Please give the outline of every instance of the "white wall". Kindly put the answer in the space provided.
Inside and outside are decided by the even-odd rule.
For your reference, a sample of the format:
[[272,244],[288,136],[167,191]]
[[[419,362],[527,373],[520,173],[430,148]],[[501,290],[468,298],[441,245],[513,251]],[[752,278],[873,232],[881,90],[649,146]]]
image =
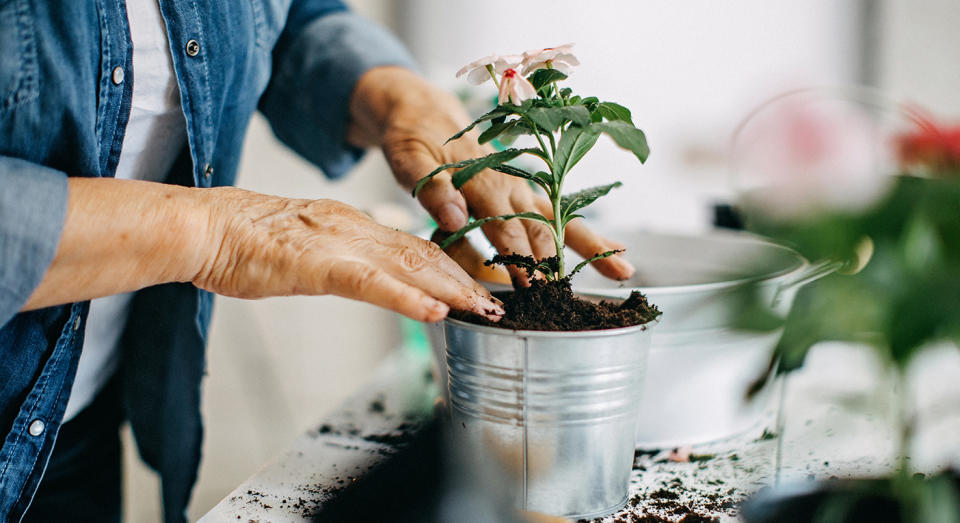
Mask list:
[[960,117],[960,23],[960,3],[955,0],[885,0],[881,9],[879,78],[881,87],[898,99],[919,104],[947,121],[956,123]]

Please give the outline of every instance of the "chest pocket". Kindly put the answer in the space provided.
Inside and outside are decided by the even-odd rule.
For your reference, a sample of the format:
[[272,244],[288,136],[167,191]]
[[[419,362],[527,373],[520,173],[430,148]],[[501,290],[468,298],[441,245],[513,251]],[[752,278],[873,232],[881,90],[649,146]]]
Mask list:
[[0,0],[0,116],[21,104],[37,97],[39,90],[37,51],[31,10],[29,0]]
[[287,0],[250,0],[251,4],[256,37],[256,45],[271,52],[285,21],[290,2]]

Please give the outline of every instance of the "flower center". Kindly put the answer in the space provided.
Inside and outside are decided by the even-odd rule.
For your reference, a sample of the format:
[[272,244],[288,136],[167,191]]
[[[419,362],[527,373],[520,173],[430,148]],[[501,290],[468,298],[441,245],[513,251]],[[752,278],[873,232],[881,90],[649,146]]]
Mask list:
[[514,69],[510,68],[504,71],[503,76],[505,78],[514,78],[517,74],[517,73]]

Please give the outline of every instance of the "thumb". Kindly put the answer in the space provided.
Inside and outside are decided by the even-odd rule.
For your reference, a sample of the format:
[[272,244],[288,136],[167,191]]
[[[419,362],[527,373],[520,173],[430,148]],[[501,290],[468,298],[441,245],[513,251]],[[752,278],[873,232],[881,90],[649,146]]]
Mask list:
[[[468,221],[467,203],[460,191],[453,186],[450,172],[446,171],[437,175],[426,184],[417,196],[421,204],[437,223],[441,230],[453,232],[466,225]],[[407,141],[399,141],[398,145],[388,141],[384,147],[384,151],[395,177],[405,188],[412,190],[419,179],[431,172],[439,165],[436,155],[425,149],[421,142],[414,142],[415,146]]]
[[447,232],[454,232],[467,224],[468,220],[467,204],[463,196],[453,185],[449,173],[441,173],[433,178],[418,194],[418,199],[423,207],[427,210],[437,223],[440,229]]

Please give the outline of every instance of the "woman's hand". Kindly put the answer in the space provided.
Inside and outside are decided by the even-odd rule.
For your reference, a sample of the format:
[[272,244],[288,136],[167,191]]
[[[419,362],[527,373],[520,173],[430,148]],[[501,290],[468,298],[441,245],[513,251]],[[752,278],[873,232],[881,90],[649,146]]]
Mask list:
[[30,310],[131,291],[161,283],[189,281],[215,293],[244,298],[290,295],[332,294],[373,303],[422,321],[440,321],[451,306],[496,318],[504,313],[499,303],[433,243],[376,224],[368,216],[347,205],[331,200],[300,200],[275,197],[232,188],[196,189],[150,182],[94,178],[70,178],[67,214],[56,257],[23,309]]
[[[352,123],[348,138],[357,146],[381,145],[395,176],[402,186],[411,190],[418,180],[440,165],[485,155],[493,151],[476,143],[476,130],[444,146],[446,140],[468,124],[470,120],[461,104],[450,94],[431,85],[415,74],[402,68],[382,67],[367,72],[359,81],[351,101]],[[552,212],[546,199],[536,195],[525,180],[487,170],[478,174],[459,190],[453,187],[450,173],[441,173],[425,186],[418,196],[420,202],[444,231],[452,232],[467,224],[469,214],[477,218],[531,211],[552,217]],[[492,221],[483,227],[484,233],[501,254],[531,255],[539,259],[556,254],[553,238],[546,226],[529,220]],[[593,233],[576,219],[567,226],[566,243],[584,257],[622,247]],[[593,266],[606,276],[615,279],[628,279],[635,270],[623,257],[612,256],[594,262]],[[518,268],[510,267],[515,283],[526,284],[526,274]]]
[[220,294],[242,298],[256,298],[281,295],[312,295],[331,294],[372,303],[420,321],[439,321],[446,316],[450,306],[496,319],[504,313],[500,304],[433,243],[377,224],[367,215],[345,204],[331,200],[296,200],[269,196],[237,189],[224,188],[207,190],[213,206],[214,227],[220,240],[218,247],[206,261],[192,281],[199,287]]

